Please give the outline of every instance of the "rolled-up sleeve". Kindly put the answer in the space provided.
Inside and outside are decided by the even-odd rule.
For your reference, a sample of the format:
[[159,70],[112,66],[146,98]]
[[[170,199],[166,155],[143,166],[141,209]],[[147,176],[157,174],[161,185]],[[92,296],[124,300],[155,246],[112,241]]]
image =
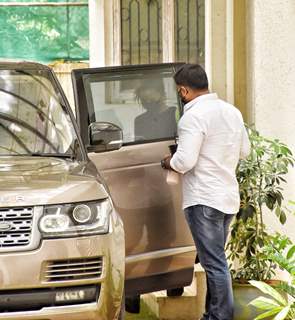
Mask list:
[[196,165],[204,138],[204,134],[205,134],[201,119],[192,115],[188,115],[179,123],[178,130],[178,136],[179,138],[177,151],[171,159],[170,166],[176,171],[183,174],[190,170]]

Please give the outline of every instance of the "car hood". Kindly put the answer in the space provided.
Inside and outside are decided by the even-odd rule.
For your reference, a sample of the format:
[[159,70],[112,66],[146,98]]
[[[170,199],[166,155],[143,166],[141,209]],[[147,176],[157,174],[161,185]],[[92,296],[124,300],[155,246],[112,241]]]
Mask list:
[[106,198],[108,195],[92,163],[88,162],[80,162],[58,158],[44,157],[21,157],[15,156],[13,157],[0,157],[0,207],[41,205],[50,204],[67,203],[96,200]]

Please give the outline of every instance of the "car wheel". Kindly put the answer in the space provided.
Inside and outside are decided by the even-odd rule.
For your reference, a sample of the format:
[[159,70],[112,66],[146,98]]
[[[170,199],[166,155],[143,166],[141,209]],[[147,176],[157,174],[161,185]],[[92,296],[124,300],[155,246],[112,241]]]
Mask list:
[[183,292],[184,292],[184,288],[182,286],[181,288],[177,288],[169,289],[165,292],[167,292],[167,296],[170,297],[177,297],[182,296]]

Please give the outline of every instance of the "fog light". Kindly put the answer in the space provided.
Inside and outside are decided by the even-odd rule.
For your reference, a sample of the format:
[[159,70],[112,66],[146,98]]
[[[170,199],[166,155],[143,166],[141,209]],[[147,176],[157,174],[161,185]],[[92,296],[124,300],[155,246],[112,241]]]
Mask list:
[[90,221],[92,214],[90,207],[86,205],[82,204],[75,207],[72,214],[75,221],[79,223],[85,223],[89,221]]
[[61,214],[59,215],[47,215],[42,218],[40,222],[40,226],[42,230],[42,231],[51,233],[49,232],[53,231],[55,232],[58,231],[62,231],[67,229],[70,223],[70,220],[68,216]]
[[52,304],[54,305],[60,306],[63,305],[79,304],[96,302],[98,299],[100,291],[100,286],[96,286],[91,285],[87,286],[68,288],[57,288],[53,294],[54,303]]
[[84,300],[85,296],[85,292],[82,290],[69,290],[67,291],[62,291],[56,292],[55,300],[58,302],[65,301],[71,301]]

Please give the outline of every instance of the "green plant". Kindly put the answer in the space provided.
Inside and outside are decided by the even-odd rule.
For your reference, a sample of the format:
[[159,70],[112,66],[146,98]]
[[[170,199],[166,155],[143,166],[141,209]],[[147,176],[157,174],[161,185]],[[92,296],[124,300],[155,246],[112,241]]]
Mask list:
[[[232,226],[231,237],[226,248],[230,251],[229,258],[234,279],[255,280],[266,280],[271,278],[275,273],[274,268],[275,264],[272,260],[265,259],[265,255],[263,248],[274,241],[274,237],[267,231],[264,221],[264,216],[273,211],[283,225],[286,221],[286,211],[283,205],[283,201],[282,186],[286,181],[284,177],[287,174],[289,167],[294,165],[294,158],[289,148],[277,139],[273,140],[268,139],[260,135],[258,131],[252,129],[248,129],[249,136],[251,144],[251,154],[244,160],[240,161],[237,171],[237,177],[240,188],[241,207]],[[236,270],[232,266],[236,260],[239,266]]]
[[[277,236],[274,246],[267,246],[264,251],[267,258],[279,266],[283,270],[287,271],[291,280],[287,282],[283,281],[274,288],[262,281],[250,281],[251,284],[259,289],[264,293],[270,296],[272,298],[262,297],[258,297],[249,303],[264,312],[254,319],[256,320],[263,319],[271,316],[275,316],[274,320],[281,320],[286,319],[290,320],[295,319],[295,245],[290,243],[289,238]],[[285,296],[281,294],[285,292]]]

